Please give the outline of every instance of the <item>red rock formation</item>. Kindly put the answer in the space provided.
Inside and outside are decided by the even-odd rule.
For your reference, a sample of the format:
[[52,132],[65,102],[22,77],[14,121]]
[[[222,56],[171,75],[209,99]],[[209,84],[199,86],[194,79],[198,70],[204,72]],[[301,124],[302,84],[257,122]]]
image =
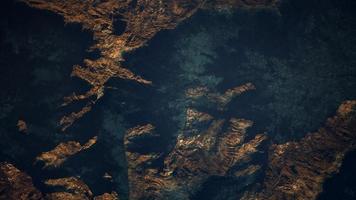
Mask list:
[[4,162],[0,163],[0,199],[9,200],[42,200],[42,194],[34,186],[32,182],[32,178],[25,173],[21,171],[11,164]]

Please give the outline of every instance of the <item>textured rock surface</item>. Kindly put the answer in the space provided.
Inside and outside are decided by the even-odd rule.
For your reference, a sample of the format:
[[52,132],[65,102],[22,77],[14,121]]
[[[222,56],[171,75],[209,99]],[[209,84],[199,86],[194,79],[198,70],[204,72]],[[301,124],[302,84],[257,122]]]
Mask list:
[[[231,118],[228,127],[224,132],[222,126],[226,121],[207,118],[202,114],[194,118],[186,118],[196,126],[200,123],[211,123],[206,130],[200,130],[191,134],[192,125],[188,126],[179,135],[175,146],[172,150],[164,159],[164,167],[160,169],[153,166],[152,162],[160,158],[160,154],[143,154],[136,152],[132,152],[128,149],[126,155],[129,163],[130,199],[139,199],[143,197],[147,198],[164,199],[169,197],[170,193],[188,196],[182,198],[189,198],[189,194],[194,193],[194,188],[202,183],[210,176],[221,176],[244,177],[252,176],[261,170],[261,166],[253,164],[247,164],[245,168],[239,168],[232,170],[234,166],[250,162],[254,154],[258,152],[258,146],[267,138],[263,135],[257,135],[252,139],[245,142],[246,129],[253,125],[250,120]],[[245,193],[242,199],[315,199],[322,189],[322,185],[327,178],[337,172],[346,153],[355,149],[356,131],[356,101],[346,101],[339,107],[336,116],[328,119],[325,126],[314,133],[309,133],[301,140],[297,142],[288,142],[284,144],[272,145],[269,154],[266,175],[261,193],[253,188]],[[8,163],[1,163],[1,177],[0,187],[4,198],[9,199],[42,199],[41,193],[33,186],[31,178]],[[70,178],[50,179],[44,183],[51,187],[62,187],[64,191],[45,194],[47,199],[118,199],[118,195],[114,192],[110,194],[108,193],[94,197],[89,187],[75,176]],[[149,124],[128,129],[125,145],[131,145],[137,137],[155,137],[154,127]]]
[[115,192],[111,192],[113,193],[105,193],[101,195],[94,197],[94,200],[119,200],[119,197],[117,193]]
[[[121,63],[123,60],[122,54],[125,52],[130,52],[142,46],[158,32],[164,29],[171,29],[176,27],[179,23],[192,15],[200,8],[219,8],[238,7],[275,6],[277,0],[269,1],[265,0],[257,1],[207,1],[201,0],[185,1],[166,1],[132,0],[118,1],[114,0],[104,1],[78,1],[74,0],[66,1],[54,0],[50,1],[38,0],[21,0],[30,6],[41,9],[49,10],[63,16],[65,21],[69,23],[80,23],[84,28],[93,32],[95,43],[92,47],[92,50],[99,50],[101,57],[95,60],[86,59],[83,66],[76,65],[73,69],[72,75],[80,78],[86,81],[91,85],[91,89],[84,94],[78,94],[74,93],[70,96],[66,97],[63,105],[67,105],[73,102],[78,101],[85,100],[94,96],[94,100],[89,102],[79,111],[73,112],[61,119],[62,130],[65,130],[86,113],[90,111],[93,104],[104,95],[105,84],[110,78],[115,77],[132,80],[145,84],[151,84],[151,82],[135,74],[128,69],[124,68]],[[116,35],[114,31],[113,20],[114,17],[120,17],[125,24],[125,29],[121,35]]]
[[64,199],[68,199],[72,200],[77,199],[81,199],[85,200],[86,199],[90,199],[93,195],[90,189],[85,183],[78,179],[74,177],[68,177],[70,178],[50,179],[46,181],[45,180],[45,184],[49,186],[56,187],[60,187],[64,189],[66,191],[62,192],[56,192],[47,194],[45,198],[55,200]]
[[[187,195],[181,199],[188,198],[197,186],[202,184],[209,176],[224,176],[247,177],[255,174],[261,170],[261,166],[248,163],[253,159],[253,155],[258,152],[258,146],[267,138],[263,135],[257,135],[249,141],[245,141],[246,129],[253,125],[251,121],[242,119],[230,119],[228,130],[223,131],[224,120],[215,120],[205,114],[191,116],[191,109],[187,114],[187,126],[179,135],[175,146],[172,150],[164,159],[164,169],[150,167],[151,163],[160,157],[156,154],[150,154],[142,155],[138,153],[126,152],[129,165],[130,197],[135,200],[145,196],[157,199],[165,199],[173,190],[175,194]],[[338,172],[345,154],[355,148],[356,130],[356,101],[346,101],[339,108],[335,117],[328,119],[326,125],[317,132],[307,134],[300,142],[289,142],[278,145],[272,145],[269,155],[269,161],[267,165],[266,177],[263,184],[262,193],[254,189],[246,192],[242,199],[315,199],[322,190],[323,182],[332,175]],[[195,129],[191,124],[197,124],[208,121],[210,125],[206,130]],[[247,163],[247,167],[236,170],[236,165],[242,165]],[[133,135],[129,131],[127,135]],[[135,128],[131,130],[141,130]]]
[[116,192],[108,193],[104,193],[104,194],[93,197],[93,194],[91,190],[84,182],[77,178],[73,177],[67,177],[69,178],[50,179],[46,181],[45,182],[46,185],[50,187],[59,187],[65,191],[63,191],[50,193],[46,194],[46,199],[51,200],[92,200],[90,199],[99,200],[119,200],[119,196]]
[[[258,151],[260,144],[267,139],[264,134],[259,134],[250,140],[245,141],[246,131],[253,123],[252,121],[234,118],[227,122],[223,119],[214,119],[214,117],[206,113],[200,112],[193,108],[187,108],[186,117],[186,121],[184,127],[177,137],[176,143],[170,153],[163,158],[163,169],[152,166],[155,161],[160,158],[160,154],[154,153],[143,154],[138,152],[133,152],[129,147],[130,142],[127,138],[138,137],[142,137],[143,133],[153,136],[151,125],[139,126],[129,130],[126,134],[125,144],[127,148],[128,174],[130,185],[130,199],[152,198],[155,199],[167,199],[171,195],[183,196],[176,198],[187,199],[191,195],[195,193],[197,188],[201,185],[211,176],[252,176],[258,171],[259,166],[248,167],[236,170],[234,167],[250,162]],[[208,99],[216,104],[216,109],[224,108],[232,98],[254,88],[253,84],[247,84],[242,86],[236,87],[222,94],[205,95]],[[198,95],[191,94],[194,89],[187,93],[189,97]],[[224,130],[223,125],[228,122],[228,128]],[[205,123],[208,126],[200,126]]]
[[72,141],[61,143],[52,150],[51,151],[45,152],[40,155],[36,158],[36,161],[40,161],[44,162],[44,166],[45,168],[50,167],[58,167],[64,163],[69,157],[89,148],[96,143],[97,139],[97,137],[91,138],[88,142],[83,145],[82,145],[78,142]]
[[0,165],[0,199],[13,200],[38,200],[43,199],[41,192],[37,190],[34,186],[32,182],[32,178],[23,172],[18,169],[13,165],[5,162],[1,162]]
[[[150,151],[150,148],[144,149],[146,143],[155,142],[161,136],[160,127],[155,123],[135,127],[127,131],[124,140],[128,165],[128,175],[131,199],[151,198],[156,199],[190,199],[210,177],[226,177],[239,180],[241,185],[254,186],[243,191],[242,199],[315,199],[322,189],[322,185],[326,179],[338,171],[344,156],[349,151],[355,149],[355,101],[348,101],[341,105],[336,116],[328,120],[325,127],[314,133],[307,134],[302,140],[272,145],[269,154],[269,160],[266,164],[255,158],[265,150],[262,144],[266,139],[265,134],[250,135],[247,131],[254,122],[241,118],[226,110],[234,98],[247,91],[256,90],[252,82],[220,92],[205,85],[186,89],[184,109],[184,119],[173,145],[166,152]],[[93,105],[104,95],[105,85],[110,78],[116,77],[150,85],[151,82],[123,67],[123,53],[131,52],[145,44],[160,30],[174,28],[180,22],[189,17],[198,9],[226,9],[238,7],[254,7],[275,5],[276,1],[252,0],[226,1],[142,1],[78,1],[74,0],[66,1],[23,0],[30,6],[54,12],[63,16],[67,23],[78,23],[93,33],[95,42],[91,50],[99,50],[100,57],[96,59],[85,59],[83,66],[75,65],[71,75],[81,78],[90,84],[91,88],[87,93],[70,95],[64,99],[63,106],[79,101],[85,101],[81,110],[72,112],[60,120],[63,131],[92,109]],[[80,180],[78,177],[51,179],[45,181],[45,185],[57,192],[43,192],[48,199],[118,199],[118,193],[91,192],[92,182],[87,184]],[[33,185],[30,177],[17,170],[10,164],[5,163],[2,168],[2,177],[16,177],[0,179],[0,195],[4,195],[8,199],[42,199],[41,195]],[[95,137],[83,145],[73,141],[61,143],[52,150],[41,154],[36,159],[45,163],[45,167],[59,167],[68,158],[92,146],[98,138]],[[103,177],[111,183],[117,181],[117,175],[110,169],[101,169],[110,172]],[[125,30],[121,33],[117,33],[114,21],[121,21]],[[19,120],[18,131],[27,132],[26,122]],[[262,174],[266,171],[266,176],[262,186],[256,178],[257,174]],[[75,174],[80,174],[84,171],[90,169],[83,166]],[[209,102],[208,110],[204,105],[201,100]],[[23,135],[15,135],[26,139]],[[142,123],[152,123],[148,120]],[[254,61],[261,62],[253,57]],[[32,129],[32,120],[29,120]],[[103,195],[96,196],[92,193]]]
[[284,144],[277,145],[273,145],[270,151],[268,167],[265,183],[265,188],[260,199],[295,199],[300,200],[311,199],[315,199],[322,190],[322,185],[327,178],[338,172],[345,154],[350,151],[356,148],[355,142],[356,140],[356,101],[346,101],[338,109],[336,116],[328,119],[324,127],[319,129],[318,132],[308,134],[301,140],[297,142],[288,142]]

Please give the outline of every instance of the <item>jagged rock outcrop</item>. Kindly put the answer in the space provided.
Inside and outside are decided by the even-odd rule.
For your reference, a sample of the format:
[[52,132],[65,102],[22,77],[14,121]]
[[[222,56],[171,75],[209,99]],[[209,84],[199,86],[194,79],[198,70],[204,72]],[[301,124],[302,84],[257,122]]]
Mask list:
[[218,104],[218,109],[224,109],[227,104],[235,97],[240,95],[245,92],[249,91],[254,90],[256,89],[254,85],[251,83],[246,83],[246,84],[229,89],[222,94],[218,94],[212,93],[208,94],[208,98],[214,101]]
[[[171,152],[164,160],[164,168],[161,170],[150,167],[150,163],[158,158],[155,154],[144,155],[128,152],[127,157],[129,164],[130,199],[139,199],[143,197],[148,197],[156,199],[165,199],[164,194],[168,192],[173,191],[190,194],[210,176],[248,176],[253,174],[260,168],[257,166],[251,167],[235,172],[230,171],[237,163],[248,162],[252,159],[253,154],[258,151],[258,147],[267,137],[263,135],[258,135],[253,139],[249,141],[231,142],[228,138],[234,138],[234,135],[245,135],[247,126],[241,123],[238,127],[240,132],[230,132],[221,134],[221,130],[224,120],[214,120],[206,131],[197,135],[187,136],[181,135],[178,137],[176,145]],[[219,149],[215,149],[216,145]],[[129,163],[135,163],[134,165]],[[234,140],[239,141],[239,139]]]
[[195,124],[195,123],[199,123],[207,121],[211,121],[213,118],[212,116],[206,113],[200,112],[197,110],[192,108],[188,108],[186,112],[186,119],[185,126],[191,128],[192,131]]
[[136,139],[140,137],[151,136],[155,136],[154,131],[155,127],[151,124],[147,124],[142,126],[137,126],[128,130],[126,135],[124,139],[125,145],[129,145],[127,144],[131,143],[131,140]]
[[338,172],[346,153],[356,148],[356,101],[346,101],[338,109],[336,116],[328,119],[324,127],[319,129],[317,132],[307,134],[304,138],[297,142],[288,142],[284,144],[277,145],[273,145],[269,154],[269,160],[263,192],[257,197],[260,199],[308,200],[316,199],[317,195],[322,191],[322,186],[326,179]]
[[[192,15],[200,6],[204,2],[200,0],[188,1],[119,1],[114,0],[106,1],[96,1],[92,0],[86,1],[78,1],[74,0],[66,1],[62,1],[24,0],[29,5],[38,8],[52,11],[63,16],[65,21],[71,23],[81,23],[84,28],[93,32],[95,43],[92,49],[96,49],[100,51],[101,57],[96,60],[85,59],[84,66],[75,65],[73,69],[72,75],[80,78],[88,82],[92,87],[86,94],[74,94],[65,98],[64,106],[75,101],[87,99],[94,96],[96,100],[102,97],[104,93],[104,85],[110,78],[116,77],[133,80],[145,84],[150,84],[151,82],[136,75],[129,70],[123,67],[120,62],[123,60],[122,53],[130,51],[140,47],[155,35],[160,30],[165,29],[174,28],[179,22]],[[64,130],[84,114],[90,111],[91,106],[96,102],[90,102],[80,111],[71,113],[63,118],[60,122]],[[126,24],[126,30],[120,35],[115,35],[113,24],[113,17],[121,17]]]
[[[63,131],[65,130],[86,113],[90,111],[94,103],[104,95],[105,84],[110,78],[115,77],[132,80],[144,84],[151,84],[151,81],[147,80],[135,74],[128,69],[122,66],[123,56],[123,52],[130,52],[142,46],[154,36],[158,32],[163,29],[173,29],[182,21],[188,18],[201,8],[206,9],[219,8],[251,7],[266,6],[275,6],[277,0],[241,0],[237,1],[223,0],[187,0],[163,1],[141,0],[125,0],[121,1],[113,0],[102,1],[90,0],[85,1],[71,0],[66,1],[58,0],[20,0],[32,7],[51,11],[63,16],[66,23],[81,23],[84,29],[90,30],[93,34],[95,42],[91,49],[97,49],[100,53],[101,57],[95,60],[85,59],[84,66],[75,65],[73,69],[72,75],[80,78],[91,84],[91,89],[83,94],[74,94],[64,98],[63,106],[77,101],[88,100],[87,103],[81,110],[73,112],[63,117],[60,122]],[[115,34],[113,22],[115,18],[119,18],[126,24],[125,29],[120,35]]]
[[204,97],[208,99],[212,103],[216,104],[218,110],[223,110],[230,102],[233,98],[242,94],[242,93],[256,89],[254,85],[251,83],[247,83],[242,85],[226,90],[223,94],[215,92],[211,92],[207,87],[201,86],[196,87],[187,89],[186,93],[186,97],[194,100],[198,100],[200,98]]
[[[261,168],[257,165],[248,165],[253,159],[255,154],[259,152],[259,147],[266,138],[265,134],[259,134],[250,140],[246,140],[246,131],[253,123],[249,120],[233,118],[228,121],[224,119],[216,119],[210,114],[199,111],[194,108],[187,108],[186,115],[186,121],[178,136],[174,148],[162,158],[162,154],[136,152],[130,148],[130,143],[133,143],[135,137],[150,136],[154,136],[153,129],[150,125],[139,126],[129,130],[126,134],[125,141],[128,166],[128,176],[130,184],[130,199],[150,198],[155,199],[168,199],[167,195],[172,192],[187,195],[185,198],[189,198],[195,191],[201,185],[211,176],[229,176],[233,177],[252,176]],[[194,90],[206,97],[216,105],[216,109],[222,111],[224,107],[230,102],[232,98],[255,88],[249,83],[232,89],[222,94],[215,93],[211,93],[206,89],[189,89],[187,93],[187,98],[195,97],[193,98],[199,102],[199,98],[194,94]],[[158,168],[151,164],[159,159],[163,160],[163,168]],[[227,128],[224,128],[226,123],[228,123]],[[236,169],[237,165],[241,166]]]
[[11,164],[3,161],[0,165],[0,199],[13,200],[42,200],[43,198],[41,192],[35,188],[32,182],[32,178],[25,173],[21,171]]
[[44,182],[47,186],[56,187],[60,187],[66,191],[60,192],[58,192],[50,193],[46,195],[46,199],[55,200],[65,199],[72,200],[80,199],[85,200],[91,199],[93,195],[89,187],[82,181],[77,178],[73,177],[67,177],[69,178],[50,179]]
[[53,167],[55,168],[60,166],[70,157],[80,152],[89,148],[97,142],[97,137],[95,136],[82,146],[79,142],[74,141],[64,142],[66,143],[61,143],[54,148],[53,150],[46,152],[43,153],[37,157],[36,158],[36,162],[41,160],[44,164],[44,168]]
[[94,197],[92,192],[90,188],[82,181],[79,179],[75,177],[66,177],[68,178],[50,179],[46,181],[45,180],[45,184],[50,187],[59,187],[62,191],[50,193],[46,194],[46,199],[51,200],[119,200],[119,195],[115,192],[107,193],[97,196]]
[[[195,193],[194,189],[200,186],[209,176],[231,176],[236,178],[253,176],[267,167],[265,179],[261,188],[258,184],[242,194],[241,199],[272,199],[299,199],[315,199],[322,190],[322,185],[326,179],[337,172],[346,153],[356,148],[356,101],[346,101],[339,108],[335,117],[328,119],[326,125],[317,132],[308,134],[298,142],[288,142],[284,144],[272,145],[269,152],[269,162],[261,165],[251,162],[255,154],[259,152],[260,145],[267,137],[263,134],[257,134],[253,139],[246,141],[246,130],[254,123],[248,120],[235,118],[230,119],[228,129],[224,128],[225,119],[216,119],[211,115],[192,108],[187,109],[186,123],[178,136],[174,148],[163,158],[157,154],[141,154],[137,152],[131,152],[127,148],[127,158],[129,165],[130,197],[137,200],[144,196],[156,199],[165,199],[170,192],[186,196],[181,198],[186,198]],[[231,92],[226,92],[221,95],[214,93],[215,97],[211,97],[208,89],[202,87],[187,90],[187,97],[197,100],[204,96],[216,103],[216,109],[224,112],[224,104],[220,104],[218,99],[224,99]],[[246,91],[254,89],[253,85],[244,85],[228,91],[243,91],[237,95]],[[163,168],[156,168],[150,164],[159,159],[163,159]],[[254,179],[245,184],[257,184]],[[147,136],[155,134],[146,132]],[[133,135],[129,131],[126,135]],[[206,125],[201,126],[202,122]]]
[[[223,119],[192,107],[186,108],[186,120],[178,135],[175,145],[167,154],[154,152],[150,153],[137,152],[131,147],[142,138],[160,137],[155,133],[155,127],[150,124],[129,129],[124,139],[126,148],[131,199],[149,198],[158,199],[165,199],[167,194],[174,191],[188,195],[195,193],[194,189],[211,176],[219,176],[244,177],[253,176],[262,169],[261,165],[251,162],[256,154],[260,152],[261,145],[266,139],[265,134],[257,134],[251,139],[246,139],[246,130],[253,125],[252,121],[239,118]],[[57,0],[24,0],[29,6],[52,11],[63,16],[67,23],[81,23],[84,28],[93,32],[95,43],[92,48],[99,50],[101,57],[95,60],[86,59],[83,66],[74,66],[72,75],[80,78],[91,84],[91,89],[83,94],[73,94],[64,98],[63,106],[79,101],[88,101],[83,108],[63,117],[60,121],[64,131],[90,110],[97,100],[103,96],[106,82],[113,77],[131,80],[144,84],[152,83],[122,66],[123,52],[130,52],[142,46],[161,30],[174,28],[180,22],[194,14],[199,9],[225,9],[239,7],[254,7],[275,5],[276,1],[272,0],[184,0],[180,1],[118,0],[97,1],[93,0],[84,1],[72,0],[65,1]],[[259,194],[255,189],[245,192],[242,199],[315,199],[322,189],[322,185],[327,178],[337,172],[346,153],[356,148],[356,126],[355,101],[347,101],[341,105],[335,117],[329,119],[324,127],[300,140],[272,146],[269,153],[269,159],[263,187]],[[33,186],[31,178],[10,164],[0,163],[0,199],[42,199],[42,194]],[[89,187],[82,181],[74,177],[46,180],[45,185],[52,187],[62,187],[63,191],[46,194],[46,199],[92,199],[101,200],[120,199],[115,192],[107,193],[94,197]],[[185,97],[198,101],[203,96],[216,105],[217,112],[222,112],[233,98],[247,91],[256,89],[252,83],[247,84],[230,89],[222,93],[212,92],[205,86],[188,89]],[[44,162],[46,167],[58,167],[69,157],[91,147],[98,139],[95,137],[83,145],[73,141],[60,144],[51,151],[42,154],[35,159]],[[122,20],[126,25],[125,30],[120,34],[115,33],[115,28],[113,24],[114,20]],[[18,120],[18,129],[21,132],[27,133],[26,121]],[[157,166],[156,162],[161,162],[162,166]],[[110,179],[110,174],[104,177]]]

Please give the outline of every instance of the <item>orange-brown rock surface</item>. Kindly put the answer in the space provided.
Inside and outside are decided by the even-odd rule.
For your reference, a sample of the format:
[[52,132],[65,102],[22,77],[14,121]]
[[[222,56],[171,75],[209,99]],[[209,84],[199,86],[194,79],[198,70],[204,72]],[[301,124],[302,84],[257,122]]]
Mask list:
[[195,109],[191,108],[188,108],[186,111],[186,119],[185,126],[193,128],[194,124],[194,123],[199,122],[210,121],[214,118],[212,116],[206,113],[200,112]]
[[94,197],[93,194],[91,190],[84,182],[79,179],[75,177],[66,177],[68,178],[50,179],[44,182],[49,187],[59,187],[62,191],[50,193],[46,194],[46,199],[51,200],[119,200],[119,196],[116,192],[106,193]]
[[268,168],[264,185],[264,189],[259,199],[264,199],[309,200],[316,199],[317,195],[322,191],[322,185],[327,178],[338,172],[343,159],[346,153],[356,148],[356,101],[346,101],[338,109],[336,116],[328,119],[324,127],[319,129],[317,132],[307,134],[304,138],[297,142],[288,142],[284,144],[277,145],[273,145],[270,151]]
[[66,143],[61,143],[54,148],[53,150],[47,152],[41,153],[37,158],[36,156],[36,161],[40,161],[44,162],[44,166],[45,168],[50,167],[58,167],[64,163],[69,157],[89,148],[96,143],[97,139],[97,137],[95,136],[82,146],[79,142],[74,141],[64,142]]
[[101,195],[94,197],[94,200],[119,200],[119,197],[117,193],[116,192],[112,192],[110,193],[105,193]]
[[[123,52],[130,52],[142,46],[161,30],[174,28],[182,21],[190,17],[199,9],[222,9],[242,7],[274,6],[277,1],[273,0],[180,0],[165,1],[143,0],[109,0],[103,1],[89,0],[85,1],[75,0],[21,0],[32,7],[48,10],[63,16],[66,23],[78,23],[93,33],[95,43],[91,50],[99,50],[101,56],[96,60],[85,59],[82,66],[74,66],[72,75],[84,80],[91,85],[91,89],[83,94],[73,94],[64,98],[64,106],[77,101],[87,101],[84,107],[63,117],[60,122],[64,130],[89,111],[92,107],[104,94],[106,81],[114,77],[131,80],[144,84],[152,83],[122,66]],[[260,151],[260,144],[267,139],[264,134],[258,134],[250,140],[246,140],[246,130],[253,125],[252,121],[240,118],[222,119],[194,108],[187,108],[185,123],[178,135],[173,148],[166,154],[154,152],[150,153],[137,152],[128,147],[141,137],[156,137],[154,125],[149,124],[135,127],[127,131],[125,138],[126,153],[128,165],[128,174],[131,199],[149,198],[164,199],[166,194],[173,191],[188,195],[194,192],[191,186],[202,184],[209,176],[231,176],[240,177],[253,175],[262,169],[260,165],[250,164],[254,155]],[[356,147],[356,126],[355,101],[347,101],[340,106],[335,117],[329,119],[325,125],[316,132],[307,134],[303,139],[272,146],[269,152],[266,175],[261,193],[247,191],[242,199],[293,199],[302,200],[315,199],[322,190],[322,184],[329,177],[337,172],[346,153]],[[32,184],[31,178],[8,163],[1,163],[0,179],[1,199],[42,199],[42,195]],[[89,187],[77,178],[50,179],[45,183],[50,186],[62,186],[66,191],[46,194],[46,199],[118,199],[118,195],[113,192],[94,197]],[[223,93],[210,92],[208,88],[203,86],[186,90],[186,97],[197,101],[203,96],[215,103],[219,112],[223,112],[226,105],[235,97],[247,91],[256,89],[252,83],[247,84],[230,89]],[[36,159],[43,161],[46,167],[60,165],[69,157],[93,145],[97,139],[94,138],[84,145],[77,142],[60,143],[54,150],[42,154]],[[122,34],[115,34],[113,22],[115,17],[127,24]],[[158,167],[152,163],[162,159],[162,166]],[[235,166],[242,163],[247,163],[246,167],[236,169]],[[207,123],[207,128],[200,127],[200,123]]]
[[[68,115],[63,117],[60,121],[63,131],[65,130],[86,113],[90,111],[94,103],[104,95],[105,84],[110,78],[115,77],[132,80],[145,84],[151,84],[151,81],[147,80],[135,74],[128,69],[122,66],[123,56],[123,52],[129,52],[141,47],[158,32],[163,29],[171,29],[176,27],[179,23],[192,15],[200,8],[218,8],[241,7],[275,6],[276,0],[241,0],[235,1],[225,0],[179,0],[169,1],[147,0],[124,0],[120,1],[114,0],[99,1],[91,0],[84,1],[74,0],[69,0],[65,1],[59,0],[20,0],[32,7],[51,11],[63,16],[66,23],[80,23],[84,29],[90,30],[93,34],[95,43],[91,49],[99,50],[101,57],[95,60],[85,59],[83,66],[76,65],[73,69],[72,75],[80,78],[91,84],[91,89],[83,94],[78,94],[74,93],[64,99],[64,106],[76,101],[87,100],[87,103],[81,110],[72,112]],[[115,34],[113,23],[115,17],[120,17],[126,24],[125,30],[119,35]],[[88,100],[92,96],[95,100]]]
[[15,166],[9,163],[3,162],[0,165],[0,199],[9,200],[39,200],[43,199],[41,192],[37,190],[34,186],[32,182],[32,178],[25,173],[16,168]]
[[208,98],[208,100],[216,104],[217,104],[217,109],[219,110],[223,110],[230,102],[233,98],[242,94],[248,91],[255,90],[255,86],[251,83],[247,83],[227,90],[223,93],[211,92],[207,87],[201,86],[187,89],[186,93],[185,93],[187,98],[192,98],[190,99],[196,100],[199,98],[204,97]]
[[141,137],[149,136],[153,136],[155,135],[154,132],[155,127],[151,124],[145,124],[147,125],[143,125],[137,126],[128,130],[126,135],[124,139],[125,145],[128,145],[131,141],[132,140]]
[[[246,130],[253,125],[252,121],[232,117],[228,122],[224,119],[216,119],[212,116],[188,107],[185,126],[178,135],[175,146],[163,159],[163,168],[156,168],[150,164],[162,158],[160,154],[154,153],[143,154],[127,150],[127,160],[129,164],[130,198],[137,199],[144,197],[150,197],[156,199],[165,199],[167,194],[173,191],[178,194],[185,194],[187,198],[196,191],[192,188],[196,188],[211,176],[222,176],[245,177],[252,176],[262,170],[262,166],[250,163],[254,155],[260,151],[260,145],[267,137],[263,134],[258,134],[252,139],[246,141]],[[289,200],[315,199],[322,190],[323,183],[329,177],[337,172],[346,153],[356,147],[356,101],[346,101],[339,108],[335,117],[328,119],[325,127],[321,128],[316,132],[307,134],[304,138],[297,142],[288,142],[284,144],[272,145],[269,154],[269,162],[265,164],[267,168],[262,190],[254,188],[244,194],[241,199],[284,199]],[[255,88],[242,86],[227,91],[240,91],[245,92],[251,89],[240,89],[242,88]],[[198,91],[199,95],[202,91],[208,95],[208,90],[196,90],[192,89],[187,97],[196,97],[191,91]],[[231,92],[227,92],[210,99],[212,101],[222,98]],[[208,124],[208,128],[202,128],[199,123]],[[225,128],[224,123],[229,123],[229,127]],[[216,104],[218,110],[222,104]],[[147,136],[155,134],[146,132]],[[126,135],[133,135],[129,131]],[[133,130],[143,130],[135,128]]]
[[210,94],[209,97],[210,98],[214,100],[218,103],[219,109],[223,109],[233,98],[240,95],[245,92],[249,91],[254,90],[256,89],[254,85],[251,83],[246,83],[246,84],[229,89],[223,94],[222,95]]
[[[163,159],[163,168],[158,168],[151,165],[161,157],[161,154],[153,153],[144,153],[136,152],[128,147],[135,137],[142,137],[143,133],[147,136],[154,136],[153,129],[148,125],[136,127],[127,131],[125,139],[130,191],[130,199],[150,198],[155,199],[167,199],[170,192],[174,191],[180,194],[188,195],[185,198],[194,193],[194,190],[211,176],[229,176],[236,177],[253,175],[261,168],[257,165],[235,170],[236,164],[248,163],[252,160],[254,155],[259,152],[259,148],[262,142],[266,140],[266,136],[262,134],[258,134],[252,140],[246,140],[246,130],[254,124],[249,120],[233,118],[228,121],[224,119],[215,119],[212,115],[199,111],[194,108],[187,108],[184,126],[178,136],[174,147]],[[229,103],[232,98],[254,88],[253,84],[246,84],[232,89],[222,94],[215,93],[213,98],[206,94],[207,98],[216,104],[217,110]],[[191,91],[203,91],[191,89],[189,94],[194,95]],[[201,126],[202,122],[208,126]],[[223,127],[228,122],[227,128]],[[225,103],[220,104],[221,101]],[[208,90],[205,90],[209,94]]]
[[72,200],[81,199],[83,200],[90,199],[93,195],[89,187],[82,181],[77,178],[73,177],[67,177],[69,178],[50,179],[46,181],[45,182],[46,185],[54,187],[60,187],[66,191],[60,192],[56,192],[47,194],[45,198],[52,200],[67,199]]

